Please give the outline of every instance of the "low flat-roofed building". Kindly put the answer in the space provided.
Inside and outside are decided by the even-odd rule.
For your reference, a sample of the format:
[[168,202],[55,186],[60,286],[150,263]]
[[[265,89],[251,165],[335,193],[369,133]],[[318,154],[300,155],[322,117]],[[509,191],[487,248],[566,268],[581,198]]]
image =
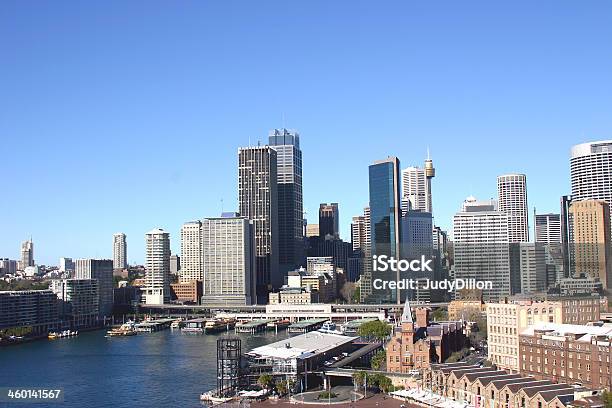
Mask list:
[[202,281],[193,280],[188,282],[178,283],[174,283],[170,284],[171,300],[180,302],[181,303],[185,303],[200,304],[200,300],[202,296]]
[[248,383],[255,383],[261,374],[269,374],[277,378],[284,380],[290,379],[295,380],[297,384],[302,384],[301,381],[306,372],[317,370],[326,361],[345,352],[349,352],[354,348],[353,343],[359,337],[354,337],[314,331],[292,337],[270,344],[252,349],[246,355],[249,365]]
[[269,304],[306,304],[317,303],[319,299],[319,294],[315,291],[310,291],[304,288],[298,287],[300,288],[284,288],[277,292],[271,292],[269,295]]

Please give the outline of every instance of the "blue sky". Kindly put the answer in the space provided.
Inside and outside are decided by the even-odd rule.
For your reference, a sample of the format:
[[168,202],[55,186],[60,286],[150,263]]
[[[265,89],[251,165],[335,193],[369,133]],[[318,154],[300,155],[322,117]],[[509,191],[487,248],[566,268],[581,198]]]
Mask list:
[[422,164],[428,145],[438,173],[434,183],[434,210],[437,224],[447,228],[465,196],[492,197],[496,194],[496,176],[510,171],[527,173],[529,205],[541,211],[558,211],[559,196],[569,191],[569,148],[578,142],[612,138],[612,3],[606,1],[418,2],[301,1],[65,2],[3,1],[0,5],[0,140],[1,144],[0,257],[18,258],[20,242],[33,235],[37,262],[56,265],[59,257],[111,257],[112,232],[127,233],[129,262],[144,261],[144,233],[157,226],[170,230],[174,253],[180,250],[179,227],[185,221],[219,214],[223,198],[225,210],[236,209],[237,147],[265,140],[270,129],[285,125],[300,131],[304,162],[304,198],[309,220],[315,222],[319,202],[340,202],[341,234],[348,239],[350,217],[360,213],[368,198],[367,167],[373,160],[396,154],[404,167]]

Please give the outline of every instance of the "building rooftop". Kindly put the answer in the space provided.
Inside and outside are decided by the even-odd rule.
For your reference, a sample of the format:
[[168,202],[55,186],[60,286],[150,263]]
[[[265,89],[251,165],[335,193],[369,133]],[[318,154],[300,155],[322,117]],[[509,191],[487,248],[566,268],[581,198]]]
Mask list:
[[286,339],[267,345],[255,348],[248,353],[250,355],[270,358],[289,359],[305,359],[318,354],[324,353],[337,347],[352,342],[358,338],[336,334],[332,334],[319,332],[310,332]]
[[565,336],[572,335],[576,335],[576,341],[590,343],[593,336],[608,336],[612,337],[612,326],[598,326],[576,325],[552,323],[537,323],[537,324],[530,326],[520,334],[524,336],[534,336],[535,332],[544,332],[543,336],[549,337],[554,340],[564,341]]

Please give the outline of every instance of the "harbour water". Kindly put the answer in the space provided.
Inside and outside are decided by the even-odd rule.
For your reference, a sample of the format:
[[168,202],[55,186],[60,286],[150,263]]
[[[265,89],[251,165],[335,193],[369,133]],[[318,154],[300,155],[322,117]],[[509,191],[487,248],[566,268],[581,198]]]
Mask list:
[[[42,340],[20,345],[0,348],[0,387],[37,388],[64,388],[64,402],[56,404],[37,404],[32,406],[59,406],[63,408],[132,407],[164,408],[171,407],[200,407],[199,394],[214,388],[216,383],[216,339],[228,334],[207,335],[187,334],[177,331],[165,330],[159,332],[128,337],[105,338],[105,331],[81,333],[78,337],[53,340]],[[241,334],[243,352],[255,347],[285,338],[287,334],[283,331],[278,333],[263,333],[259,335]]]

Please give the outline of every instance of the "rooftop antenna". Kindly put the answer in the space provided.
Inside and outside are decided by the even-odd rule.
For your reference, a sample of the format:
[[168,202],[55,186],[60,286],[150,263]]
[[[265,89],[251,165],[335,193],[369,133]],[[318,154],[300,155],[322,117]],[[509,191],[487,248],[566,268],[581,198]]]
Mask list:
[[282,116],[282,124],[284,130],[286,127],[285,118],[285,114],[283,111]]
[[223,198],[220,199],[221,207],[221,212],[223,215],[224,210],[223,205]]
[[427,150],[427,160],[430,160],[430,149],[428,145]]

